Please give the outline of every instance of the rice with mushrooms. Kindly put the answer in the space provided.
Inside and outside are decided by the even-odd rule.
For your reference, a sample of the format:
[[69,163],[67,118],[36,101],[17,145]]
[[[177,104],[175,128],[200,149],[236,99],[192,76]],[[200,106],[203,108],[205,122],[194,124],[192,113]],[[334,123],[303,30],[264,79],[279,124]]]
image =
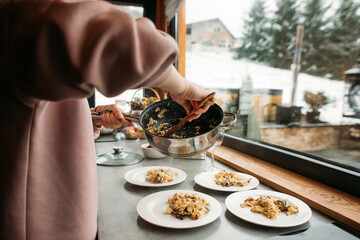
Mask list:
[[268,196],[260,196],[259,198],[255,199],[251,197],[247,198],[240,206],[244,208],[245,207],[251,207],[251,211],[253,212],[262,214],[268,218],[272,219],[276,219],[280,212],[284,212],[287,216],[292,215],[298,213],[299,209],[298,206],[292,204],[286,199],[278,199],[272,198]]
[[154,169],[147,171],[147,175],[146,180],[147,182],[156,183],[165,183],[169,182],[174,181],[175,177],[179,174],[174,172],[170,169],[164,169],[160,168],[158,169]]
[[237,173],[233,172],[228,172],[225,170],[223,170],[215,174],[215,182],[218,186],[219,185],[226,187],[233,186],[241,187],[245,186],[249,184],[251,180],[251,178],[248,179]]
[[175,193],[172,198],[168,199],[169,206],[167,208],[166,213],[174,216],[182,220],[186,217],[188,217],[193,220],[195,220],[199,219],[207,213],[209,212],[210,208],[210,206],[208,202],[204,199],[199,197],[197,193],[191,194],[179,193]]

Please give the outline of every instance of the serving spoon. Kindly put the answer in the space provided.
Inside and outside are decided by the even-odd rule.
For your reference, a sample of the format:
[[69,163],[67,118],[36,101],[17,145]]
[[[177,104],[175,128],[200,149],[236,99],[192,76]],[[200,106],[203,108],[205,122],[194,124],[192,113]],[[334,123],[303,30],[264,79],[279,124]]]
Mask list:
[[174,126],[168,131],[165,133],[164,137],[168,137],[175,133],[178,130],[185,124],[189,117],[191,117],[195,112],[195,111],[204,106],[206,102],[212,98],[215,94],[215,92],[212,92],[204,99],[191,111],[178,123]]

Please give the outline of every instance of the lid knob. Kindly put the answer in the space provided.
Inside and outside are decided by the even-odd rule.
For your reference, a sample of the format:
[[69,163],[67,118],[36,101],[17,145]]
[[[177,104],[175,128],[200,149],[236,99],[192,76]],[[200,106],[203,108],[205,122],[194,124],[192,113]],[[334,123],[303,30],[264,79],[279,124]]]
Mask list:
[[116,155],[118,155],[122,153],[123,147],[114,146],[113,148],[114,152],[113,154]]

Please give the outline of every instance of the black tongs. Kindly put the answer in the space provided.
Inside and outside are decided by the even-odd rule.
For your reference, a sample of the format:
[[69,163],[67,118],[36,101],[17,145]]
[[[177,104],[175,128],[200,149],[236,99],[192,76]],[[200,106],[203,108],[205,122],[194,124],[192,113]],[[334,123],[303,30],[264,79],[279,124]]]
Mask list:
[[[139,122],[139,117],[134,116],[129,114],[123,113],[122,114],[124,118],[125,119],[132,122]],[[99,112],[91,112],[92,119],[97,120],[101,120],[101,115],[100,117],[101,113]]]

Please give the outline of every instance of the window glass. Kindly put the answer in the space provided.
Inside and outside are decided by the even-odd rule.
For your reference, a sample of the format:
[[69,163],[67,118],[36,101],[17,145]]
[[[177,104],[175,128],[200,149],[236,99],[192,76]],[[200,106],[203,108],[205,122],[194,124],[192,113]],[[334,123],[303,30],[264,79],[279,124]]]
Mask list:
[[[132,90],[128,90],[123,93],[122,94],[115,97],[110,98],[106,97],[102,94],[99,91],[95,90],[95,105],[117,104],[120,107],[125,111],[127,112],[130,110],[130,106],[127,103],[131,101],[135,98],[142,98],[143,96],[143,91]],[[110,2],[113,4],[120,10],[125,11],[129,13],[135,18],[139,18],[143,17],[144,13],[144,8],[140,6],[136,6],[122,5],[120,3],[114,2]]]
[[230,134],[276,145],[319,157],[324,161],[360,172],[360,66],[356,64],[360,56],[360,28],[355,26],[360,26],[360,0],[261,0],[249,1],[227,0],[186,0],[186,23],[187,27],[186,46],[186,78],[217,92],[215,101],[227,112],[237,113],[239,121],[229,132]]
[[110,1],[112,2],[111,3],[115,5],[119,10],[125,11],[129,13],[135,18],[140,18],[144,16],[144,8],[140,6],[137,6],[123,5],[119,3]]

